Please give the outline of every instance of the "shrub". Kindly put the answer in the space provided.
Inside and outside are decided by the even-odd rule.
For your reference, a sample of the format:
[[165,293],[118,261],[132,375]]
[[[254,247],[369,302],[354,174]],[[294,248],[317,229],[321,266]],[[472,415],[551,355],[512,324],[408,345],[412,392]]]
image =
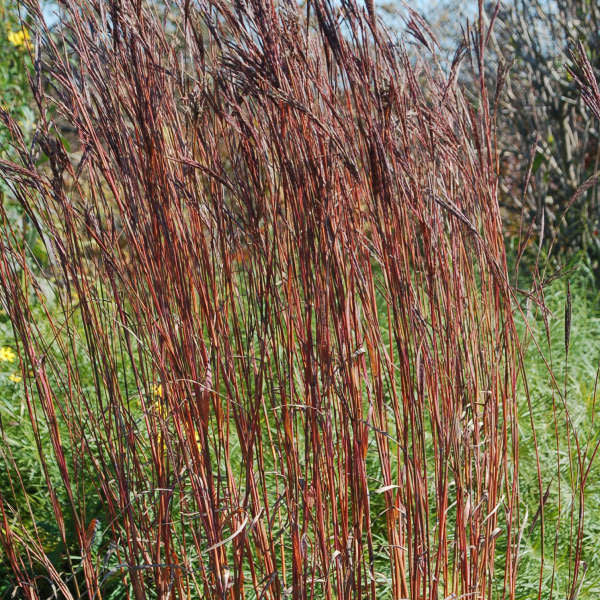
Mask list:
[[583,43],[594,69],[600,68],[598,21],[600,10],[597,2],[585,0],[569,0],[543,3],[518,0],[507,4],[499,12],[495,52],[506,62],[509,72],[498,112],[498,138],[503,166],[501,203],[506,209],[507,223],[514,236],[523,223],[526,230],[531,224],[535,238],[552,244],[552,255],[572,254],[581,249],[588,254],[597,269],[600,256],[600,204],[597,185],[588,186],[583,193],[575,195],[581,184],[598,171],[599,148],[597,127],[590,118],[579,92],[579,86],[566,67],[571,64],[570,51],[578,43]]

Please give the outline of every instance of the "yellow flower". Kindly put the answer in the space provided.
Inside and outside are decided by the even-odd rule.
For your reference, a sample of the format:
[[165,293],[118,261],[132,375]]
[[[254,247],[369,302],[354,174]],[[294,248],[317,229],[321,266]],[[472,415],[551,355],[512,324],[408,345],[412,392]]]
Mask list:
[[162,383],[157,385],[152,385],[151,390],[151,395],[158,399],[153,403],[153,408],[158,416],[163,419],[167,418],[168,412],[167,406],[162,401],[164,397]]
[[14,351],[9,347],[3,346],[4,347],[0,347],[0,362],[14,362],[16,358],[16,355]]
[[154,402],[153,408],[158,416],[163,419],[165,419],[166,418],[168,414],[168,410],[167,406],[162,403],[159,398],[155,403]]
[[30,48],[30,36],[29,32],[25,29],[20,29],[22,30],[8,32],[7,37],[9,42],[14,46],[18,48]]
[[22,376],[17,373],[13,373],[8,377],[11,382],[16,383],[20,383],[22,380]]

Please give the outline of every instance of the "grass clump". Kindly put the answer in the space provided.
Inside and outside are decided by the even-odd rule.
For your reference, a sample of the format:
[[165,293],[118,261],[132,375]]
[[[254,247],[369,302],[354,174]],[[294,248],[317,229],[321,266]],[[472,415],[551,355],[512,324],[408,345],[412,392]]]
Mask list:
[[[21,465],[9,457],[14,441],[4,438],[7,479],[0,492],[4,560],[20,593],[34,599],[55,589],[65,598],[383,598],[517,597],[517,567],[525,525],[520,513],[518,380],[520,351],[499,211],[493,94],[488,94],[483,57],[489,33],[482,18],[447,73],[396,45],[377,21],[353,3],[312,2],[306,12],[294,4],[177,3],[62,1],[60,36],[50,31],[36,2],[26,2],[39,45],[31,91],[39,110],[35,144],[45,161],[40,163],[18,137],[18,123],[6,116],[19,159],[0,162],[2,177],[44,246],[42,262],[6,217],[0,252],[0,299],[10,321],[24,379],[22,388],[40,470],[35,490],[48,492],[43,507],[55,527],[52,550],[38,525],[42,514],[37,506],[17,507],[17,500],[30,496]],[[465,51],[475,72],[476,92],[466,97],[455,78]],[[436,45],[425,23],[414,13],[408,26],[428,58]],[[51,113],[70,125],[74,139],[67,149]],[[571,529],[576,566],[582,534]]]

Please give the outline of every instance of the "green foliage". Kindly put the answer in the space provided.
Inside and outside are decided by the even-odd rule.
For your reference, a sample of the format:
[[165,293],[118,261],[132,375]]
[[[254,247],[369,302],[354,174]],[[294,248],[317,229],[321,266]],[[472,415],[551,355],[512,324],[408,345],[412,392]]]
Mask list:
[[[531,413],[523,385],[520,390],[520,483],[523,514],[528,514],[521,549],[518,598],[537,599],[542,553],[544,557],[542,598],[557,597],[566,597],[572,579],[575,560],[575,542],[582,474],[590,464],[594,446],[600,434],[600,422],[598,418],[598,401],[595,385],[600,356],[600,328],[599,293],[594,284],[594,276],[582,260],[577,266],[545,289],[546,318],[531,305],[523,304],[523,309],[531,328],[528,332],[523,317],[520,326],[522,338],[528,342],[524,358],[531,405]],[[600,591],[600,556],[597,545],[600,519],[600,464],[592,462],[584,490],[585,505],[581,564],[578,578],[579,600],[597,598]],[[565,307],[567,303],[567,278],[571,282],[572,308],[568,362],[565,347]],[[546,494],[542,545],[542,519],[535,517],[540,505],[540,498]],[[536,461],[536,440],[540,463],[542,494],[539,487]],[[582,450],[582,467],[578,466],[575,435]],[[531,419],[536,438],[529,423]],[[570,521],[574,510],[575,520]]]
[[[18,124],[23,140],[27,145],[32,137],[35,127],[35,117],[32,105],[33,100],[28,77],[32,70],[33,41],[29,32],[25,15],[18,7],[18,3],[13,0],[0,0],[0,151],[0,160],[14,160],[15,154],[11,137],[6,120],[9,116]],[[28,221],[23,215],[22,209],[14,199],[4,179],[0,176],[0,200],[3,204],[9,222],[19,229],[25,244],[37,249],[41,259],[39,243],[29,225]]]
[[[2,99],[2,109],[8,111],[13,118],[18,121],[24,134],[30,136],[34,128],[34,112],[31,107],[31,92],[28,80],[28,75],[32,66],[32,59],[33,45],[26,22],[22,24],[16,2],[11,0],[1,0],[0,5],[0,21],[2,30],[0,34],[0,87]],[[10,150],[10,141],[8,131],[4,124],[0,122],[0,156],[5,159]]]

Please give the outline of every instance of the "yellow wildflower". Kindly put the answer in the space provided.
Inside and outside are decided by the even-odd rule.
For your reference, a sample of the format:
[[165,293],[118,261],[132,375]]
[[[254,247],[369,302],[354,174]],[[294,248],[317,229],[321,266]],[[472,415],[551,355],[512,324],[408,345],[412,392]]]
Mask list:
[[155,400],[151,406],[151,408],[161,419],[165,419],[168,415],[168,408],[164,401],[164,392],[162,384],[152,384],[149,391],[150,392],[150,396],[154,398]]
[[3,346],[4,347],[0,347],[0,362],[14,362],[16,358],[16,355],[14,351],[9,347]]
[[7,37],[9,42],[14,46],[18,48],[28,48],[31,46],[30,41],[30,36],[29,32],[25,29],[20,29],[22,30],[8,32]]
[[168,408],[166,405],[162,403],[160,399],[154,403],[153,408],[158,416],[163,419],[165,419],[168,415]]
[[22,376],[17,373],[12,373],[8,378],[11,382],[16,383],[20,383],[22,380]]

